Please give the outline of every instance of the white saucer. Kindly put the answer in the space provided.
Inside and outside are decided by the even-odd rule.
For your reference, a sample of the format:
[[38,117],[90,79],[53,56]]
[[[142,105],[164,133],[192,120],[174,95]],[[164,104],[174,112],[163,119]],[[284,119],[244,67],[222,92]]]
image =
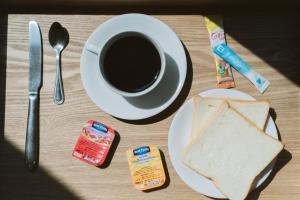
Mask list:
[[[210,197],[217,198],[226,198],[215,186],[212,181],[197,173],[182,163],[180,157],[182,151],[184,147],[186,147],[189,142],[191,130],[192,115],[193,103],[191,99],[190,99],[178,110],[173,120],[169,131],[168,142],[168,147],[169,151],[170,159],[175,170],[181,179],[189,186],[194,190],[200,193]],[[205,91],[199,94],[200,96],[215,97],[220,97],[241,99],[250,100],[256,100],[248,94],[236,90],[230,89],[214,89],[212,90]],[[276,159],[265,168],[265,169],[258,177],[255,184],[255,188],[262,184],[267,178],[270,174],[274,166]],[[278,134],[276,126],[272,118],[269,116],[268,121],[267,119],[266,133],[276,139],[278,139]]]
[[[107,113],[118,118],[130,120],[137,120],[151,117],[165,110],[176,98],[179,94],[185,82],[187,70],[187,64],[185,52],[182,44],[180,40],[171,28],[156,18],[147,15],[139,14],[126,14],[112,18],[101,25],[94,31],[87,41],[83,50],[80,63],[81,79],[88,95],[98,107]],[[114,92],[104,85],[103,80],[100,75],[99,62],[97,54],[92,52],[90,49],[94,49],[101,48],[110,37],[113,34],[119,33],[125,31],[136,31],[141,32],[155,39],[162,47],[166,56],[166,74],[162,81],[151,93],[141,97],[129,98],[125,98]]]

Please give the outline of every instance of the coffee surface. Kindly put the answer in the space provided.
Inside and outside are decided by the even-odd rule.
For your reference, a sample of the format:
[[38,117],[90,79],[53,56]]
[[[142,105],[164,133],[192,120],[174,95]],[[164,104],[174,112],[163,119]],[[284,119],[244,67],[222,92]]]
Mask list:
[[103,60],[103,69],[104,75],[108,82],[118,89],[123,91],[132,93],[141,91],[149,87],[154,83],[158,76],[160,72],[161,67],[161,63],[160,56],[155,46],[148,40],[142,37],[138,36],[129,36],[127,37],[121,38],[111,44],[104,55]]

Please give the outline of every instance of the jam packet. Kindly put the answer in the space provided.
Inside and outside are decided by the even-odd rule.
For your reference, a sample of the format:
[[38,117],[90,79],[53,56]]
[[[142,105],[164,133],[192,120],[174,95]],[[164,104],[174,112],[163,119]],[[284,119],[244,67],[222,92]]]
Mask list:
[[127,151],[127,155],[129,167],[132,179],[132,182],[136,189],[141,190],[147,190],[162,186],[166,182],[166,177],[159,149],[153,145],[148,145],[150,146],[145,146],[134,149],[130,149]]
[[87,121],[82,130],[82,132],[78,139],[75,147],[72,154],[75,157],[83,161],[95,166],[101,166],[105,162],[107,155],[114,140],[115,136],[115,130],[110,127],[93,120]]

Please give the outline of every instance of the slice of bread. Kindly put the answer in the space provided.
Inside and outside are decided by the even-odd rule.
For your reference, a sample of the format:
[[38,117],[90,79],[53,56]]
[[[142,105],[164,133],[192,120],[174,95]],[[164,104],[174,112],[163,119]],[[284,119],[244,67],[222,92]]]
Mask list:
[[268,101],[255,101],[235,100],[229,100],[231,99],[227,100],[230,106],[231,107],[235,109],[251,121],[254,122],[255,125],[262,130],[264,130],[264,129],[267,119],[269,113],[270,105]]
[[214,104],[213,102],[219,103],[222,99],[223,100],[227,101],[229,104],[229,106],[237,110],[238,111],[251,121],[255,123],[257,127],[263,130],[264,130],[265,124],[269,113],[270,105],[269,101],[261,100],[252,100],[232,99],[221,98],[211,97],[203,97],[206,101],[212,104]]
[[231,108],[225,101],[217,110],[205,125],[197,134],[197,138],[190,143],[184,150],[182,154],[182,161],[188,166],[197,172],[213,180],[215,184],[225,196],[230,199],[237,200],[245,199],[248,194],[252,184],[256,177],[278,154],[283,148],[283,144],[277,140],[264,133],[250,121],[233,108]]
[[259,128],[263,130],[265,126],[267,119],[269,111],[270,105],[268,101],[241,100],[233,99],[218,98],[210,97],[202,97],[197,95],[193,97],[193,114],[191,140],[193,140],[198,130],[205,125],[207,119],[214,113],[215,113],[219,106],[225,101],[227,101],[231,107],[235,109],[255,124]]
[[208,118],[213,115],[213,113],[217,111],[217,108],[225,101],[223,100],[213,99],[212,101],[204,99],[204,98],[198,95],[197,95],[192,98],[193,102],[193,106],[192,123],[192,128],[191,139],[194,139],[197,134],[197,131],[202,128],[205,124]]

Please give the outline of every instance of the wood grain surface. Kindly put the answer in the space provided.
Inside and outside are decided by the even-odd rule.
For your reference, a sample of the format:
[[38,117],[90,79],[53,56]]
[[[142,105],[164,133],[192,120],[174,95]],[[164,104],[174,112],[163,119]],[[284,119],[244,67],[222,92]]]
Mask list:
[[[169,128],[178,106],[200,92],[217,87],[216,83],[214,61],[202,15],[154,15],[173,29],[181,39],[189,54],[191,62],[190,87],[187,82],[185,90],[170,109],[161,116],[142,122],[128,122],[119,120],[105,113],[93,103],[84,90],[80,77],[80,56],[86,40],[93,31],[101,24],[112,17],[112,15],[41,15],[9,14],[6,20],[1,20],[2,29],[8,28],[2,32],[1,57],[7,61],[1,61],[0,79],[2,84],[0,92],[3,97],[1,115],[3,127],[0,147],[0,199],[71,199],[148,200],[199,200],[208,198],[190,189],[177,175],[170,161],[167,142]],[[299,40],[295,25],[299,23],[294,15],[263,14],[251,16],[241,13],[224,15],[224,21],[228,44],[256,70],[270,81],[271,85],[265,94],[260,94],[251,83],[233,70],[238,90],[245,92],[260,100],[265,99],[270,100],[273,114],[282,140],[286,149],[280,154],[273,173],[264,185],[250,194],[249,199],[264,199],[268,200],[283,199],[295,200],[300,199],[300,103],[299,87],[300,81],[299,51],[296,45]],[[40,25],[43,37],[44,58],[43,81],[40,104],[40,167],[34,174],[27,171],[24,164],[24,150],[28,103],[28,20],[36,20]],[[120,141],[109,166],[104,169],[94,167],[80,161],[70,155],[84,123],[90,119],[94,119],[113,127],[120,133]],[[125,153],[126,149],[148,144],[157,145],[164,154],[170,181],[166,188],[148,193],[137,191],[132,185]],[[48,31],[53,21],[59,21],[69,32],[70,41],[62,56],[63,79],[66,101],[59,107],[53,103],[53,94],[55,74],[55,53],[48,43]]]

